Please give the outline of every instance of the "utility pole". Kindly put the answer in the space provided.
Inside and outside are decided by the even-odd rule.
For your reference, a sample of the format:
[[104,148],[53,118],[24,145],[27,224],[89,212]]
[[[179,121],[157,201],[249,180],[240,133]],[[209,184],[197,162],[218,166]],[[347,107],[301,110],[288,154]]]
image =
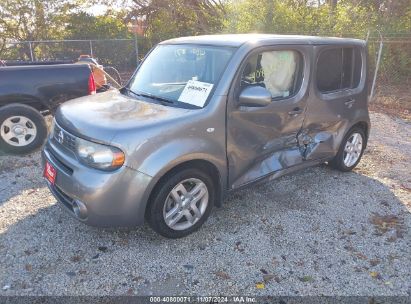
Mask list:
[[138,67],[139,61],[138,43],[138,18],[135,16],[131,18],[135,21],[134,22],[133,28],[135,44],[136,60],[137,65]]
[[34,61],[34,57],[33,52],[32,45],[31,41],[27,42],[29,43],[29,47],[31,60],[33,62]]
[[94,55],[93,57],[93,51],[92,40],[89,41],[90,53],[90,55],[93,59]]

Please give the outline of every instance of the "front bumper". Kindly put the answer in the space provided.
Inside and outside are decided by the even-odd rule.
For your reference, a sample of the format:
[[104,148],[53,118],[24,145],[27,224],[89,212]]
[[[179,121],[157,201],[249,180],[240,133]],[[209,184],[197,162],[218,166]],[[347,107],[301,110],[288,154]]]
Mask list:
[[145,174],[127,167],[123,167],[112,172],[107,172],[87,167],[83,165],[77,160],[72,152],[61,146],[52,139],[49,139],[42,152],[42,161],[44,169],[46,160],[57,170],[57,174],[54,186],[47,181],[48,187],[59,203],[73,216],[79,220],[91,226],[104,227],[127,227],[139,225],[144,222],[144,214],[148,196],[146,192],[152,178]]

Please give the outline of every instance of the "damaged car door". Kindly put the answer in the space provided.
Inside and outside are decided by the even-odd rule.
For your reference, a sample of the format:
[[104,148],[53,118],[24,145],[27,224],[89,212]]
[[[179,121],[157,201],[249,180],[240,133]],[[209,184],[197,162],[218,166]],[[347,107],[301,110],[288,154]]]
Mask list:
[[[310,73],[309,57],[311,52],[311,46],[293,45],[258,48],[247,56],[241,65],[235,78],[227,107],[227,155],[229,167],[229,183],[232,189],[237,188],[267,176],[275,172],[301,163],[303,160],[297,138],[303,124],[306,106],[308,81]],[[262,102],[264,93],[269,93],[269,103]]]
[[298,136],[299,145],[300,145],[304,160],[309,160],[328,159],[337,153],[340,143],[350,125],[365,113],[367,107],[362,103],[367,100],[367,93],[365,79],[366,72],[365,61],[366,55],[365,50],[358,46],[346,45],[334,46],[318,45],[313,48],[315,66],[313,70],[313,80],[310,86],[310,92],[307,102],[307,110],[303,128]]

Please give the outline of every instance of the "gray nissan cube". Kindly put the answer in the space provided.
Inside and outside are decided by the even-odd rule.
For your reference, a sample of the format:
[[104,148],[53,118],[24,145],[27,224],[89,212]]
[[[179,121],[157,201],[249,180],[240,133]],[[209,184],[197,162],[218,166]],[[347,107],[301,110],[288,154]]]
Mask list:
[[367,50],[365,41],[352,39],[254,34],[239,35],[217,35],[180,38],[164,41],[153,48],[137,69],[127,85],[122,89],[76,99],[65,103],[57,110],[49,138],[43,150],[44,176],[51,192],[70,214],[86,224],[103,227],[140,225],[146,220],[155,231],[168,238],[183,237],[198,229],[206,220],[214,206],[220,206],[228,193],[265,180],[271,180],[294,171],[326,162],[340,171],[351,171],[359,162],[367,143],[370,125],[367,103]]

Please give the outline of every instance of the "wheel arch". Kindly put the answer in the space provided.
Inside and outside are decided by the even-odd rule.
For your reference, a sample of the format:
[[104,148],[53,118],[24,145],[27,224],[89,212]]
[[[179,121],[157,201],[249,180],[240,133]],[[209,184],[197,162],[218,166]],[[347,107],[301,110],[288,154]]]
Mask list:
[[363,129],[367,138],[368,138],[369,134],[369,123],[368,123],[365,121],[360,121],[356,123],[349,129],[351,129],[355,127],[359,127]]
[[369,122],[363,121],[358,121],[349,128],[344,136],[345,137],[352,129],[357,128],[357,127],[362,129],[365,133],[365,148],[366,146],[368,141],[370,125]]
[[181,170],[188,168],[196,168],[201,170],[209,174],[213,180],[216,191],[216,205],[217,207],[221,206],[224,193],[223,188],[222,176],[215,164],[208,160],[202,159],[191,159],[179,163],[170,168],[168,168],[163,172],[153,179],[152,187],[151,185],[148,196],[146,201],[145,212],[147,212],[149,204],[153,201],[153,196],[161,182],[166,179],[171,175]]
[[34,96],[30,95],[20,95],[18,96],[9,96],[5,97],[0,100],[0,109],[7,106],[11,106],[21,104],[23,104],[31,107],[38,111],[44,111],[49,110],[49,108],[46,103],[45,103],[40,99]]
[[[361,120],[356,122],[349,127],[343,135],[344,135],[340,143],[337,153],[334,158],[329,161],[329,164],[333,167],[339,170],[344,172],[351,171],[357,165],[361,158],[362,154],[365,149],[366,148],[368,139],[370,123],[366,121]],[[352,164],[351,167],[345,167],[347,166],[340,163],[343,161],[338,159],[342,157],[342,156],[345,140],[346,138],[348,141],[348,137],[354,129],[359,129],[364,132],[365,137],[364,140],[364,144],[363,149],[359,158],[356,162],[357,163]]]

